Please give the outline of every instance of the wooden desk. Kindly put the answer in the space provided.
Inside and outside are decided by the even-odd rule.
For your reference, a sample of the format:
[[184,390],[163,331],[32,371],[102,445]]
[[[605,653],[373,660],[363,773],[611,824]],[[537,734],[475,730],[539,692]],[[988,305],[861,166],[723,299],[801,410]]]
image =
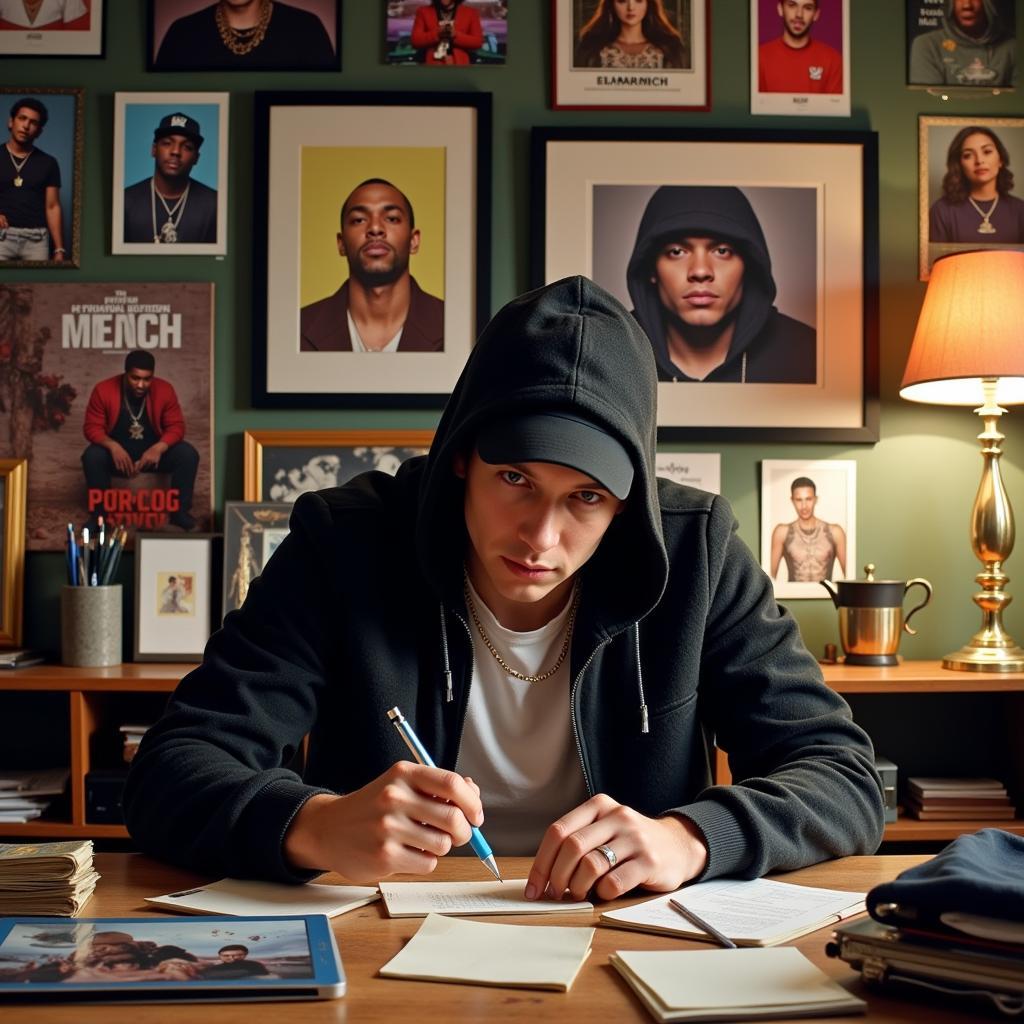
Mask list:
[[[348,981],[348,994],[340,1000],[314,1003],[193,1005],[97,1006],[92,1005],[13,1007],[0,1005],[3,1024],[149,1024],[207,1024],[250,1024],[255,1017],[274,1022],[378,1022],[382,1024],[470,1024],[500,1022],[648,1022],[653,1020],[607,960],[615,949],[672,949],[707,948],[706,944],[598,926],[591,954],[569,994],[381,979],[375,974],[417,930],[422,919],[388,919],[379,902],[333,919]],[[99,854],[95,860],[103,878],[85,913],[89,916],[158,916],[142,898],[188,887],[206,879],[160,864],[139,854]],[[887,998],[866,989],[850,966],[825,956],[824,947],[831,933],[824,928],[798,941],[797,946],[815,963],[855,993],[870,1001],[869,1022],[964,1022],[978,1020],[967,1012],[950,1012],[940,1005]],[[908,856],[853,857],[814,866],[782,877],[792,881],[863,892],[925,858]],[[441,862],[435,877],[452,880],[485,878],[485,871],[475,858],[449,857]],[[539,926],[597,924],[597,913],[486,919]],[[525,878],[530,860],[524,858],[501,858],[505,878]],[[637,902],[633,898],[603,907]]]

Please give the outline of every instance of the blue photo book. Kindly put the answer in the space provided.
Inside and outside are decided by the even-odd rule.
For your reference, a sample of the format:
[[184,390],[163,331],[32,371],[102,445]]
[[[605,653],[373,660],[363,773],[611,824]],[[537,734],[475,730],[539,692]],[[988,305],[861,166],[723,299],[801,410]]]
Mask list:
[[345,974],[329,922],[325,915],[269,917],[80,918],[32,917],[0,917],[0,1004],[14,1002],[185,1002],[317,999],[335,998],[345,993]]

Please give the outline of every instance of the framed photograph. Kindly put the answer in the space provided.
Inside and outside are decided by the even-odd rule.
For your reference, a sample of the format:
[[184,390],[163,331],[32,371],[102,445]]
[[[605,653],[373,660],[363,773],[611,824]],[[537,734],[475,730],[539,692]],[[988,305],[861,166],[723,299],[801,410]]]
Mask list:
[[[100,514],[108,527],[125,524],[133,538],[138,533],[212,528],[213,481],[212,416],[213,372],[213,286],[207,283],[127,283],[66,283],[0,284],[0,321],[7,344],[0,345],[0,375],[6,380],[0,418],[1,455],[28,459],[33,467],[28,481],[27,548],[33,551],[63,551],[67,523],[95,525]],[[101,440],[115,440],[125,454],[119,467]],[[149,452],[162,437],[170,446],[165,452]],[[142,470],[126,473],[127,464],[145,460]]]
[[252,581],[259,576],[273,552],[289,531],[290,502],[249,502],[227,501],[224,507],[224,551],[222,615],[241,607]]
[[556,109],[711,110],[710,74],[710,0],[651,0],[644,4],[623,5],[610,0],[551,0],[552,35],[552,107]]
[[972,3],[939,2],[935,0],[906,0],[907,85],[941,93],[966,91],[997,93],[1016,87],[1016,13],[1014,0],[988,0]]
[[[534,283],[538,285],[578,273],[592,278],[630,308],[651,339],[659,375],[658,418],[661,440],[875,441],[878,436],[877,136],[864,132],[838,133],[712,130],[535,128],[532,137]],[[693,260],[706,283],[698,289],[686,284]]]
[[850,116],[849,0],[750,0],[751,113],[777,115]]
[[771,576],[777,598],[828,598],[828,594],[820,580],[856,579],[856,462],[852,460],[763,460],[761,478],[761,567]]
[[386,38],[385,61],[389,64],[424,64],[429,66],[504,65],[507,59],[508,37],[509,0],[462,0],[451,13],[441,10],[440,5],[429,0],[385,0]]
[[1024,118],[978,118],[921,116],[919,122],[919,279],[927,280],[934,260],[950,253],[983,249],[1024,250],[1024,199],[1014,194],[1014,169],[1024,168]]
[[210,534],[188,536],[144,534],[137,536],[134,566],[135,618],[133,661],[200,661],[211,632],[214,558],[213,547],[215,536]]
[[83,89],[67,88],[0,86],[0,98],[7,123],[6,158],[0,166],[0,210],[7,222],[0,230],[0,268],[27,267],[78,268],[80,255],[81,187],[83,156]]
[[228,161],[228,93],[115,93],[112,223],[112,253],[146,255],[223,255],[227,253]]
[[264,407],[342,407],[382,405],[439,406],[446,400],[489,313],[491,95],[408,91],[391,93],[255,93],[253,405]]
[[0,559],[0,647],[19,647],[22,641],[27,475],[28,460],[23,458],[0,458]]
[[0,0],[0,56],[31,56],[100,57],[104,56],[104,20],[106,0]]
[[406,459],[427,453],[433,437],[433,430],[286,430],[282,431],[246,431],[244,435],[244,497],[247,502],[282,502],[290,504],[302,493],[337,486],[363,472],[379,470],[393,475]]
[[149,69],[160,71],[340,71],[341,0],[273,0],[240,3],[223,0],[149,0],[147,55]]

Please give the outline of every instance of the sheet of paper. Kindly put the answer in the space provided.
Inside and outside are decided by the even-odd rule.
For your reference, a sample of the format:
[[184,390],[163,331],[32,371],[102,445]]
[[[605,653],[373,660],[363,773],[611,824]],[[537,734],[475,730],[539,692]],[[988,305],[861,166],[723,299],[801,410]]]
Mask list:
[[549,989],[568,991],[590,951],[594,929],[586,927],[535,926],[463,921],[431,913],[401,952],[380,970],[381,976],[472,984]]
[[721,879],[694,885],[634,906],[602,914],[602,920],[636,927],[670,931],[691,936],[706,937],[668,904],[672,896],[734,941],[758,943],[778,942],[848,916],[863,909],[864,894],[803,886],[766,879],[746,881]]
[[685,951],[615,951],[610,960],[661,1020],[725,1020],[784,1015],[787,1010],[795,1014],[849,1012],[863,1012],[866,1005],[832,980],[793,947],[760,949]]
[[371,903],[379,897],[376,887],[308,883],[297,886],[251,880],[226,878],[205,886],[149,898],[145,901],[162,907],[187,913],[244,916],[323,914],[332,917]]
[[429,914],[458,915],[517,914],[558,913],[572,911],[594,910],[591,902],[568,902],[556,900],[527,900],[524,894],[526,879],[517,880],[466,882],[380,882],[380,891],[389,915],[393,917],[417,917]]

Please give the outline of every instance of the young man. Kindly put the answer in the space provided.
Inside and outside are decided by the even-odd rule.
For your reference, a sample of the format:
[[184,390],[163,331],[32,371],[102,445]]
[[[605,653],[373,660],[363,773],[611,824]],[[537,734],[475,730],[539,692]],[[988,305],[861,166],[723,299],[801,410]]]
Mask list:
[[185,440],[185,420],[173,384],[155,376],[155,357],[147,350],[133,350],[125,357],[123,373],[100,381],[93,388],[85,413],[83,431],[89,443],[81,458],[89,496],[88,509],[92,519],[104,513],[104,496],[111,488],[112,477],[132,478],[142,472],[170,474],[169,522],[185,530],[192,530],[197,524],[190,512],[199,460],[198,451]]
[[773,305],[776,295],[769,252],[760,223],[743,191],[734,187],[704,186],[662,186],[654,192],[643,213],[627,271],[627,283],[635,315],[653,345],[659,380],[758,383],[814,383],[816,376],[816,335],[813,327],[779,312]]
[[200,150],[204,140],[198,122],[186,114],[179,112],[164,116],[155,130],[151,153],[154,159],[154,174],[124,189],[124,243],[217,243],[217,191],[192,178],[192,172],[200,158]]
[[909,78],[910,84],[929,85],[956,85],[986,87],[1010,87],[1014,85],[1016,40],[1013,31],[1013,3],[996,0],[945,0],[941,27],[918,36],[911,43]]
[[337,240],[338,254],[348,261],[349,276],[336,293],[302,308],[300,320],[300,351],[424,352],[443,351],[444,302],[423,291],[409,271],[410,258],[419,251],[420,239],[411,203],[403,193],[385,179],[368,179],[356,187],[343,203]]
[[249,949],[243,944],[230,944],[220,948],[218,952],[219,962],[202,968],[203,979],[230,980],[259,976],[270,976],[269,972],[264,964],[257,960],[248,959]]
[[36,147],[35,141],[43,132],[49,116],[46,106],[34,97],[23,97],[12,105],[8,122],[9,136],[0,165],[0,261],[20,260],[64,262],[67,254],[64,245],[60,197],[61,177],[59,166],[53,157]]
[[835,94],[843,92],[843,78],[842,55],[833,47],[812,37],[812,28],[820,16],[820,0],[783,0],[776,6],[783,26],[780,36],[760,46],[758,64],[759,77],[758,92],[802,94]]
[[816,582],[833,579],[834,568],[837,560],[841,578],[846,572],[846,536],[842,526],[818,519],[815,514],[818,500],[815,482],[808,477],[798,477],[791,483],[791,498],[797,517],[793,522],[777,524],[773,530],[770,555],[771,577],[777,577],[781,561],[785,558],[789,582]]
[[[296,501],[290,533],[207,649],[204,663],[182,681],[163,719],[149,730],[133,762],[124,800],[129,828],[142,849],[209,873],[303,880],[330,868],[353,880],[375,881],[397,872],[427,873],[480,823],[497,855],[535,854],[526,892],[614,897],[638,886],[666,892],[695,877],[748,876],[874,848],[881,836],[882,800],[868,741],[802,644],[794,620],[772,598],[771,583],[735,534],[732,513],[721,498],[654,478],[656,375],[649,343],[622,305],[587,280],[571,277],[514,300],[496,315],[477,343],[444,411],[429,455],[405,462],[395,477],[373,472]],[[440,767],[414,765],[386,712],[397,704]],[[710,736],[729,752],[734,785],[710,786]],[[287,767],[309,732],[311,744],[304,779]]]

